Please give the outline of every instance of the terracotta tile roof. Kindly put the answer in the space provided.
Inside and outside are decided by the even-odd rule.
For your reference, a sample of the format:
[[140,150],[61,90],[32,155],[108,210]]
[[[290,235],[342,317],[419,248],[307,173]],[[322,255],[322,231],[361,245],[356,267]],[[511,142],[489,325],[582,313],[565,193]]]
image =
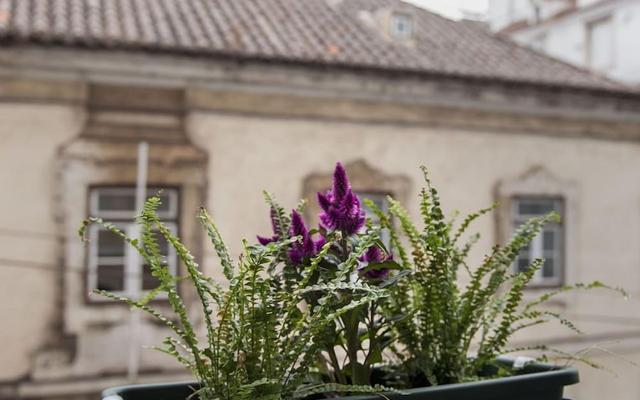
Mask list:
[[[609,90],[626,90],[624,86],[539,54],[492,35],[478,27],[450,20],[398,0],[0,0],[0,40],[5,44],[32,43],[42,45],[74,46],[106,49],[110,48],[236,58],[259,59],[283,62],[296,62],[460,76],[474,78]],[[412,40],[391,39],[383,22],[394,11],[412,15],[414,34]]]

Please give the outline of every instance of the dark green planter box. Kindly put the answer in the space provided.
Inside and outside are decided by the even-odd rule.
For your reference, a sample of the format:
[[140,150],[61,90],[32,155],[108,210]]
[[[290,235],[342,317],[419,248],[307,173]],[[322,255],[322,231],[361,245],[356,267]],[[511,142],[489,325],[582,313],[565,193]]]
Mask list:
[[[508,377],[474,382],[413,389],[405,391],[407,394],[385,394],[390,400],[562,400],[564,387],[579,382],[578,371],[574,368],[561,368],[548,365],[536,364],[527,365],[518,375]],[[181,383],[123,386],[105,390],[102,395],[104,400],[110,396],[115,396],[108,400],[115,400],[119,397],[123,400],[185,400],[193,391],[197,384],[192,382]],[[341,397],[344,400],[379,400],[383,397],[373,395]]]

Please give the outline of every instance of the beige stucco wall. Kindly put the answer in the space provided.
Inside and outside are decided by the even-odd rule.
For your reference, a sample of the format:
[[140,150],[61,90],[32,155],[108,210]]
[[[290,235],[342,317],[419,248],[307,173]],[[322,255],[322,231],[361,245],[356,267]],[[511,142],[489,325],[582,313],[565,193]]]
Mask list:
[[[417,215],[417,195],[422,181],[419,165],[428,165],[447,211],[459,210],[464,214],[486,206],[496,200],[496,187],[500,182],[516,180],[532,168],[542,166],[549,176],[570,186],[573,197],[571,218],[567,220],[567,231],[574,239],[568,265],[570,281],[603,280],[612,285],[624,286],[632,294],[640,293],[639,254],[636,244],[640,238],[640,167],[640,145],[635,142],[554,136],[554,125],[549,122],[546,134],[524,133],[515,129],[491,130],[454,129],[419,123],[372,123],[340,122],[325,118],[292,118],[198,111],[188,113],[186,129],[191,140],[207,154],[207,204],[236,256],[239,251],[240,238],[269,233],[268,211],[261,194],[262,188],[273,192],[285,207],[293,207],[303,192],[303,181],[312,174],[329,174],[337,160],[347,163],[362,160],[386,175],[406,177],[410,183],[407,207]],[[8,344],[0,354],[0,381],[9,381],[30,373],[36,352],[48,344],[51,334],[62,329],[60,280],[51,270],[56,268],[64,248],[56,235],[56,211],[77,207],[73,204],[62,207],[55,193],[57,149],[82,130],[85,112],[84,106],[60,106],[5,102],[0,104],[0,181],[5,189],[0,201],[0,272],[0,343]],[[556,306],[562,311],[577,315],[576,322],[590,333],[600,334],[603,342],[617,334],[622,344],[612,343],[607,346],[635,358],[638,347],[627,338],[640,336],[631,320],[636,314],[637,300],[624,301],[610,294],[571,295]],[[621,378],[584,369],[585,383],[571,392],[580,400],[595,399],[596,386],[619,394],[618,399],[636,399],[635,392],[616,389],[634,385],[640,373],[611,357],[603,361],[622,374]],[[496,239],[497,220],[486,216],[474,226],[484,236],[472,256],[476,264]],[[80,354],[89,354],[85,361],[102,356],[91,351],[105,344],[86,335],[78,340]],[[543,337],[564,341],[564,330],[541,330],[518,340]],[[215,275],[215,261],[210,247],[205,245],[206,257],[201,264]],[[117,348],[108,346],[110,364],[123,364]],[[595,315],[619,318],[623,323],[593,321]],[[93,374],[93,370],[80,363],[74,376]],[[112,341],[122,342],[127,333],[120,329]],[[64,234],[78,246],[72,229]],[[81,160],[85,147],[73,147]],[[78,175],[93,173],[85,168],[77,168]],[[84,214],[84,203],[78,205],[76,215]],[[132,170],[118,178],[132,180]],[[82,313],[95,317],[93,309],[85,308]],[[559,343],[577,349],[583,344]],[[67,264],[68,271],[84,267]],[[150,364],[157,363],[155,356],[147,356]],[[79,221],[66,221],[67,226],[76,226]],[[150,175],[169,175],[152,170]],[[98,323],[94,330],[106,332]],[[455,121],[460,127],[466,121]],[[336,110],[328,107],[325,114]],[[76,321],[71,315],[66,322]]]
[[[421,181],[420,164],[428,165],[448,211],[458,210],[467,213],[489,205],[495,200],[495,187],[501,181],[514,179],[534,167],[541,166],[551,175],[570,184],[574,193],[572,219],[566,221],[568,235],[572,235],[575,244],[568,255],[568,282],[602,280],[613,286],[622,286],[632,294],[629,302],[613,294],[600,292],[570,295],[557,305],[558,309],[572,316],[586,332],[602,335],[595,341],[632,358],[637,358],[638,347],[628,339],[638,334],[630,318],[636,317],[638,302],[633,296],[640,291],[640,255],[636,244],[640,234],[640,183],[638,177],[640,166],[640,146],[636,143],[564,138],[531,134],[467,131],[421,126],[396,126],[295,119],[264,118],[196,112],[190,119],[189,130],[194,141],[210,154],[208,204],[230,246],[237,254],[240,238],[270,231],[267,213],[260,191],[265,188],[274,193],[285,206],[293,207],[301,195],[304,177],[319,172],[330,173],[337,159],[346,163],[361,159],[388,174],[409,176],[411,183],[408,208],[415,216],[417,212],[417,196]],[[605,372],[594,373],[584,368],[585,382],[571,391],[581,399],[595,399],[596,387],[605,386],[599,393],[617,393],[616,399],[635,399],[635,391],[619,389],[633,384],[640,375],[639,369],[629,371],[630,366],[612,356],[603,360],[604,364],[623,373],[620,378]],[[488,217],[479,221],[474,227],[484,235],[472,257],[475,265],[496,239],[496,219]],[[564,343],[568,331],[558,328],[537,330],[518,339],[525,341],[544,337],[558,342],[558,346],[576,350],[594,343]],[[606,317],[619,318],[621,322],[601,322]],[[204,264],[215,264],[211,258]]]
[[[349,162],[361,159],[386,173],[408,176],[412,182],[410,199],[416,199],[422,180],[419,165],[427,165],[448,211],[459,210],[464,214],[489,205],[495,200],[494,189],[499,181],[514,178],[535,166],[542,166],[556,176],[573,183],[577,188],[576,221],[568,221],[570,234],[579,236],[579,249],[571,256],[576,280],[605,279],[613,285],[624,285],[630,292],[638,292],[640,281],[629,280],[640,260],[640,253],[629,244],[640,235],[640,221],[637,217],[640,212],[640,185],[637,172],[640,166],[640,144],[584,139],[566,139],[532,135],[467,131],[428,127],[408,127],[269,118],[257,118],[199,113],[190,118],[190,130],[194,142],[209,152],[209,204],[231,246],[236,249],[240,238],[268,232],[267,209],[262,200],[261,190],[266,189],[275,194],[283,204],[293,207],[302,193],[303,179],[310,174],[320,172],[331,173],[335,161]],[[495,220],[483,217],[475,226],[484,236],[472,258],[477,262],[495,239]],[[417,200],[406,204],[415,216],[417,210]]]
[[58,315],[55,310],[59,305],[59,284],[57,272],[60,250],[55,223],[55,190],[56,152],[61,144],[78,133],[82,123],[82,113],[72,106],[63,106],[2,103],[0,107],[0,183],[3,188],[0,198],[0,262],[0,341],[4,345],[0,355],[0,380],[18,378],[27,372],[34,352],[46,343]]

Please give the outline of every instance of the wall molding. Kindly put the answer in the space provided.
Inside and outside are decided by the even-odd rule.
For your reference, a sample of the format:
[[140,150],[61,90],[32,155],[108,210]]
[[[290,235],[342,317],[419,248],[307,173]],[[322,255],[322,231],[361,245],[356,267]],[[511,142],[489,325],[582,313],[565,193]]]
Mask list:
[[407,74],[399,76],[390,73],[257,62],[251,62],[114,51],[95,51],[39,47],[10,48],[0,50],[0,102],[78,103],[87,101],[90,86],[96,84],[176,90],[184,92],[185,112],[221,112],[279,118],[297,118],[407,125],[443,126],[480,131],[530,133],[554,136],[640,141],[640,93],[620,91],[599,91],[567,87],[552,87],[527,83],[511,83],[469,78]]

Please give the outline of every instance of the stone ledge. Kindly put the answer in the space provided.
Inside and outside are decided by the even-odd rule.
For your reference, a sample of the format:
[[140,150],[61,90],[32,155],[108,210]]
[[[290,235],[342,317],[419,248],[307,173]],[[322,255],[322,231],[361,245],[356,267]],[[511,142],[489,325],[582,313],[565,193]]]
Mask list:
[[1,77],[0,80],[0,101],[18,101],[41,102],[83,103],[86,99],[86,86],[83,82],[40,80]]

